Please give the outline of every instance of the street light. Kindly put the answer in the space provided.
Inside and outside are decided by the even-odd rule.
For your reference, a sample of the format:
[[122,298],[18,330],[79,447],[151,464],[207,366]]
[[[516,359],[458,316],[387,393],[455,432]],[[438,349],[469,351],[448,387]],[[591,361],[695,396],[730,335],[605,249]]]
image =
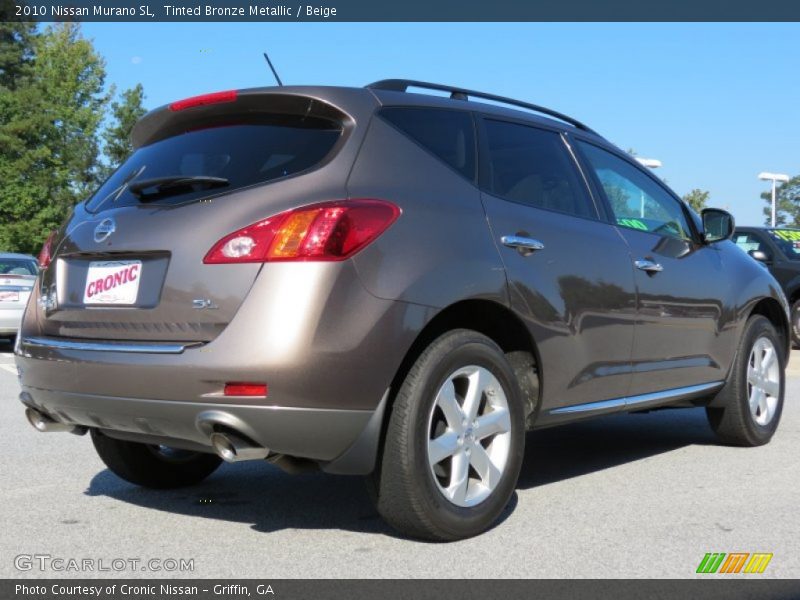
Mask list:
[[[644,166],[653,169],[658,168],[662,166],[662,162],[657,159],[650,159],[646,158],[636,157],[637,161]],[[644,194],[643,190],[640,190],[640,217],[644,219],[645,213],[645,203]]]
[[784,174],[765,172],[758,173],[758,179],[772,182],[771,195],[771,226],[776,227],[776,182],[788,182],[790,177],[786,174]]

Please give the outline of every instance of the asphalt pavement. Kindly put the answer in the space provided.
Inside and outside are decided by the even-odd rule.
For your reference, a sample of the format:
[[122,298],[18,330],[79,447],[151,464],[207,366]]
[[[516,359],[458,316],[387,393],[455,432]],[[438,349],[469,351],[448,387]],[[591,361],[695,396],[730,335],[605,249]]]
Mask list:
[[89,437],[38,433],[27,424],[18,398],[19,388],[9,346],[0,344],[0,423],[4,424],[0,478],[3,530],[0,540],[0,577],[267,577],[271,578],[356,577],[445,578],[692,577],[706,552],[766,552],[774,555],[762,577],[800,578],[800,352],[795,351],[789,368],[786,401],[781,426],[770,445],[752,449],[718,446],[701,409],[679,409],[613,417],[528,434],[526,458],[516,493],[498,526],[476,538],[452,544],[421,543],[400,538],[382,522],[370,504],[360,478],[315,473],[291,476],[267,464],[224,465],[202,485],[170,492],[139,489],[113,476],[95,455]]

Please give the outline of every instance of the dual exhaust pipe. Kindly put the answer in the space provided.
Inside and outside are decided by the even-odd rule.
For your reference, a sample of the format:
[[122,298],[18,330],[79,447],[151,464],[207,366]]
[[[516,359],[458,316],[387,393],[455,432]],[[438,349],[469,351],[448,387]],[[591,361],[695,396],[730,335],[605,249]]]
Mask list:
[[[216,454],[226,461],[231,463],[250,460],[262,460],[268,457],[270,450],[232,432],[214,432],[209,439]],[[67,432],[79,435],[87,433],[87,428],[57,421],[37,409],[27,407],[25,413],[28,422],[39,432]]]

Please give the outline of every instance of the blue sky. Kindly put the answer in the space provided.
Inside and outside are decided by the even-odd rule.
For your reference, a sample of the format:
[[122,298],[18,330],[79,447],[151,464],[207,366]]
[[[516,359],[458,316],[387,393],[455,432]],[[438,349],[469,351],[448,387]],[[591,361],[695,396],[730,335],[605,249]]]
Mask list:
[[267,49],[285,84],[362,85],[381,78],[403,77],[460,85],[543,104],[576,117],[624,149],[633,148],[642,156],[660,159],[664,165],[658,172],[680,195],[696,187],[711,191],[711,204],[731,210],[740,224],[762,224],[760,193],[769,187],[755,177],[761,170],[800,174],[800,78],[797,73],[800,50],[800,24],[556,24],[534,23],[493,24],[313,23],[86,23],[83,30],[107,61],[108,81],[123,89],[142,82],[148,108],[203,92],[274,84],[261,53]]

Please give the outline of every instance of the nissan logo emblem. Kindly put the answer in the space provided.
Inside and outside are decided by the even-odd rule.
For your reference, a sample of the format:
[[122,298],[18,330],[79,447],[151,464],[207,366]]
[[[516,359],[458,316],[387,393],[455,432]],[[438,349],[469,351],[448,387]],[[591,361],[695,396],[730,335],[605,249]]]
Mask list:
[[94,231],[94,241],[98,243],[105,241],[116,229],[116,225],[114,219],[108,218],[100,222],[96,227]]

